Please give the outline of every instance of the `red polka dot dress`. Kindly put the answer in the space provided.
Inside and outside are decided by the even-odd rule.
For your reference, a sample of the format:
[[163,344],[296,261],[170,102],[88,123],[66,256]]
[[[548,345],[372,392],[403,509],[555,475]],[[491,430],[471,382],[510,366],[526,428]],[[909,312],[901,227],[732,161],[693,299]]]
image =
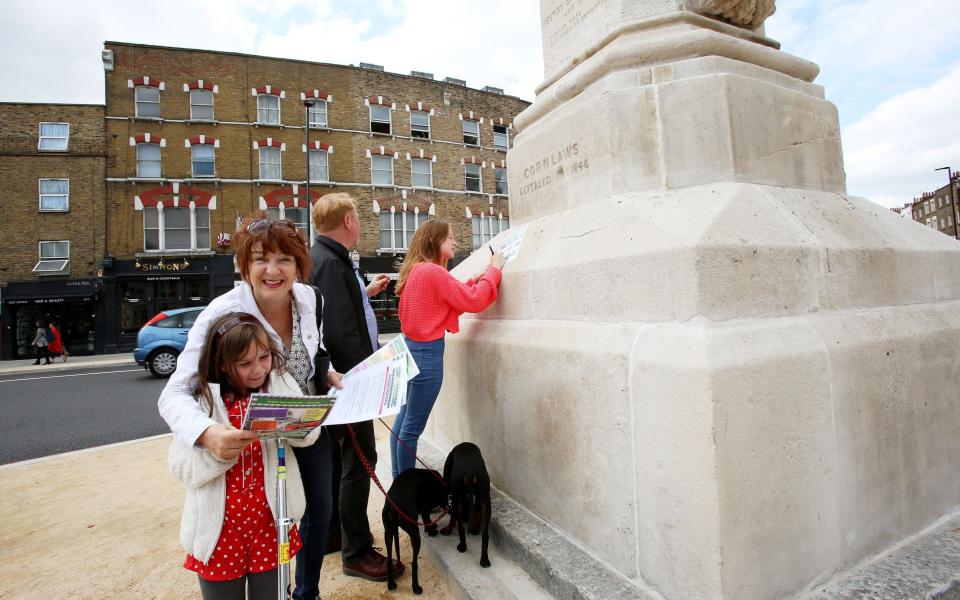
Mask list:
[[[219,539],[209,562],[205,564],[188,553],[183,566],[209,581],[225,581],[240,578],[249,573],[260,573],[278,568],[278,538],[274,518],[268,503],[264,483],[264,466],[260,442],[253,442],[244,449],[235,465],[226,472],[226,503],[224,519]],[[225,402],[231,425],[239,428],[249,400],[248,396],[238,401]],[[290,531],[290,555],[294,555],[303,546],[295,524]]]

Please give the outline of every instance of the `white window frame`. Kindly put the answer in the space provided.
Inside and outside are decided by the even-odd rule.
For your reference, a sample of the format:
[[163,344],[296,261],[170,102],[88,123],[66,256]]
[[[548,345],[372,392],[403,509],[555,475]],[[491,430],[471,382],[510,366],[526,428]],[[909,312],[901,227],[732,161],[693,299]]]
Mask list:
[[[262,125],[279,125],[282,123],[281,118],[281,97],[277,94],[258,93],[257,96],[257,124]],[[272,98],[276,100],[276,108],[261,106],[261,99]],[[276,113],[276,123],[262,118],[265,110],[268,117],[270,115],[274,112]]]
[[[214,104],[214,94],[212,90],[201,88],[194,88],[189,91],[189,97],[191,120],[194,121],[215,121]],[[194,93],[204,92],[210,95],[210,104],[205,104],[194,101]],[[194,107],[209,107],[210,113],[209,118],[203,117],[197,117],[194,113]]]
[[[380,248],[380,252],[406,252],[409,247],[409,243],[418,227],[430,219],[429,212],[424,212],[415,207],[413,211],[396,210],[396,207],[391,207],[389,211],[381,210],[379,214],[379,228],[378,226]],[[390,242],[390,247],[382,247],[383,235],[388,229],[383,226],[385,218],[389,220]],[[407,218],[409,214],[413,214],[413,230],[408,229]],[[399,215],[400,228],[397,227],[397,215]]]
[[[41,212],[69,212],[69,179],[65,178],[42,178],[38,180],[38,191],[39,201],[38,210]],[[67,190],[65,194],[52,194],[50,193],[44,194],[43,189],[43,184],[48,181],[64,181],[67,185]],[[44,197],[47,197],[54,196],[58,197],[63,195],[65,207],[63,208],[44,208]]]
[[[162,179],[162,148],[161,144],[153,142],[136,142],[136,170],[138,178],[153,179]],[[155,146],[160,157],[157,161],[148,161],[140,157],[141,148],[147,146]],[[145,175],[141,174],[141,163],[148,163],[156,162],[158,166],[158,175]]]
[[[432,175],[432,160],[428,158],[411,158],[411,187],[420,188],[433,188]],[[418,163],[418,161],[426,164],[427,168],[426,173],[417,173],[414,168]],[[421,176],[426,175],[428,180],[426,185],[418,185],[416,179],[418,175]]]
[[[161,91],[159,87],[150,85],[138,85],[134,87],[135,93],[135,116],[139,118],[160,119],[161,117],[160,102],[160,95]],[[141,90],[147,90],[145,89],[156,90],[156,101],[141,99],[140,96]],[[156,115],[141,114],[141,104],[146,105],[156,105]]]
[[[385,135],[393,135],[392,122],[392,115],[393,111],[391,107],[389,106],[371,103],[369,107],[370,108],[369,115],[370,119],[369,120],[370,132],[374,134]],[[385,121],[381,118],[375,119],[374,116],[374,108],[387,111],[387,118]],[[374,123],[386,123],[388,128],[387,132],[374,131],[373,127]]]
[[[508,195],[509,191],[507,177],[507,171],[506,167],[494,167],[495,190],[495,194],[502,195]],[[502,192],[498,190],[498,186],[499,182],[503,184],[503,190]],[[497,178],[498,172],[502,172],[502,180]]]
[[[309,128],[328,128],[328,108],[327,101],[318,99],[313,101],[313,105],[308,108]],[[315,115],[319,115],[322,114],[322,120],[314,120]]]
[[[143,229],[144,251],[155,253],[174,251],[201,250],[207,250],[211,248],[210,239],[210,234],[212,230],[209,207],[202,206],[198,207],[192,204],[187,207],[180,207],[181,210],[189,210],[190,248],[167,248],[166,239],[166,210],[159,205],[151,208],[145,207],[143,211]],[[157,210],[158,249],[148,249],[146,241],[147,235],[146,220],[148,211]],[[207,234],[204,246],[198,243],[199,235],[199,230],[197,226],[197,210],[207,210]]]
[[287,211],[294,207],[286,207],[282,204],[275,208],[267,208],[267,217],[271,219],[289,219],[295,223],[300,231],[304,234],[305,238],[309,240],[313,240],[312,231],[311,211],[309,207],[300,208],[305,216],[305,221],[299,222],[292,218],[287,216]]
[[[70,269],[70,240],[51,240],[47,241],[38,241],[38,261],[34,266],[33,271],[41,275],[59,275],[69,273]],[[66,254],[62,255],[44,256],[44,247],[51,244],[66,244]],[[59,267],[55,269],[41,269],[41,266]]]
[[[395,181],[394,164],[394,157],[387,155],[371,155],[371,170],[370,181],[373,186],[393,186]],[[379,160],[383,164],[389,164],[390,181],[389,183],[377,182],[375,181],[374,174],[379,171],[383,173],[384,169],[376,169],[375,166]],[[384,163],[384,161],[388,161],[388,163]]]
[[[216,150],[214,144],[193,144],[191,147],[191,173],[193,178],[216,178]],[[212,154],[212,159],[208,160],[198,161],[195,152],[202,147],[209,148]],[[209,174],[198,174],[197,171],[196,166],[198,162],[209,163],[213,164],[213,171]]]
[[[261,180],[270,181],[282,181],[282,150],[273,146],[264,146],[258,149],[259,174]],[[271,165],[276,164],[277,173],[278,177],[264,177],[264,164]],[[264,151],[275,151],[277,159],[276,163],[266,162],[264,160]]]
[[[307,160],[308,158],[310,179],[311,183],[316,182],[322,183],[330,181],[329,174],[329,151],[321,149],[308,149]],[[315,175],[313,162],[310,158],[315,156],[319,158],[322,154],[324,165],[318,165],[319,170]]]
[[[483,193],[482,174],[481,165],[470,163],[464,163],[464,169],[465,185],[464,190],[470,193]],[[471,190],[469,186],[471,179],[469,171],[473,169],[477,170],[476,171],[477,190]]]
[[[63,152],[68,151],[69,147],[70,124],[62,122],[39,122],[39,131],[38,150],[44,152]],[[46,125],[66,126],[67,130],[66,136],[44,135],[44,126]],[[43,145],[45,140],[60,140],[63,139],[63,147],[51,148],[44,148]]]
[[[509,131],[507,126],[498,124],[493,124],[493,144],[495,148],[506,150],[509,146]],[[502,137],[504,144],[497,144],[498,136]],[[503,132],[501,133],[497,132],[497,127],[503,127]]]
[[[428,140],[432,138],[432,128],[430,114],[428,111],[412,110],[410,112],[410,118],[411,138],[418,139],[426,139]],[[414,129],[414,124],[413,120],[415,114],[421,114],[425,116],[426,120],[426,131],[419,129]],[[414,135],[414,131],[421,133],[425,133],[425,136]]]
[[[471,217],[471,240],[474,251],[489,242],[500,233],[509,229],[509,217],[504,217],[500,213],[496,218],[491,214],[480,213]],[[479,232],[474,230],[479,229]]]
[[[465,145],[476,146],[480,146],[480,121],[475,119],[463,119],[462,124],[463,142]],[[473,123],[476,128],[476,142],[471,142],[467,141],[468,135],[472,136],[473,134],[467,132],[467,123]]]

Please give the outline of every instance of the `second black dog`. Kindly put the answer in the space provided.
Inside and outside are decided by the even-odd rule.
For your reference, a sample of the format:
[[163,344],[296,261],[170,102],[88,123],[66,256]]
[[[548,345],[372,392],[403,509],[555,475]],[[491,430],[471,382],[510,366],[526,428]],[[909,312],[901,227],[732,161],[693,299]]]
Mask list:
[[489,527],[491,515],[490,481],[480,449],[473,443],[465,442],[454,447],[447,457],[444,468],[444,477],[452,499],[450,513],[451,519],[441,533],[448,536],[456,522],[459,538],[458,552],[465,552],[467,548],[463,523],[470,523],[469,532],[474,535],[482,532],[481,558],[480,563],[483,568],[491,565],[488,555]]
[[[432,509],[445,507],[447,503],[447,492],[443,481],[437,471],[422,469],[408,469],[398,475],[390,487],[382,512],[387,559],[388,589],[393,590],[397,588],[392,567],[393,562],[392,543],[393,543],[398,561],[400,557],[399,528],[407,532],[411,542],[413,556],[411,561],[412,589],[415,594],[421,594],[423,590],[418,582],[418,557],[421,541],[418,525],[398,513],[397,508],[411,519],[421,519],[423,523],[429,523]],[[437,525],[424,527],[429,536],[437,535]]]

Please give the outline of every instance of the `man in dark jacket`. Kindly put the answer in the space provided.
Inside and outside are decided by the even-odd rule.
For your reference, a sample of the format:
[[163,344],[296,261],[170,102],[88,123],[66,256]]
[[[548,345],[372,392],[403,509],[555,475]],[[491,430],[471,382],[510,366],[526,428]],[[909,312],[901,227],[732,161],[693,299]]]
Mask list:
[[[368,284],[364,283],[348,252],[359,240],[360,226],[356,203],[348,193],[336,193],[323,196],[313,206],[312,219],[318,235],[311,251],[312,267],[311,284],[319,288],[323,299],[322,318],[323,340],[335,370],[345,373],[372,354],[378,347],[376,320],[368,299],[382,292],[390,282],[386,275],[380,275]],[[335,546],[337,531],[341,532],[343,573],[379,582],[387,579],[386,558],[374,549],[367,514],[370,480],[357,455],[353,441],[345,425],[328,427],[333,446],[333,459],[342,469],[334,469],[334,477],[340,474],[339,485],[334,481],[334,513],[330,536]],[[376,450],[373,421],[352,424],[360,450],[367,458],[372,469],[376,463]],[[404,567],[395,561],[394,572]]]

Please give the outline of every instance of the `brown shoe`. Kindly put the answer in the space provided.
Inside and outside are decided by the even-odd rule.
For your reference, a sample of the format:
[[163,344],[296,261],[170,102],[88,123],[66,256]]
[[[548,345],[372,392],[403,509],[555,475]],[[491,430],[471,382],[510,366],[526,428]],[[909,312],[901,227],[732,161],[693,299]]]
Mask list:
[[[372,581],[382,582],[388,580],[386,558],[371,547],[360,559],[351,563],[343,563],[343,573],[348,576],[359,577]],[[393,571],[394,577],[398,577],[404,570],[404,565],[398,560],[393,560]]]

